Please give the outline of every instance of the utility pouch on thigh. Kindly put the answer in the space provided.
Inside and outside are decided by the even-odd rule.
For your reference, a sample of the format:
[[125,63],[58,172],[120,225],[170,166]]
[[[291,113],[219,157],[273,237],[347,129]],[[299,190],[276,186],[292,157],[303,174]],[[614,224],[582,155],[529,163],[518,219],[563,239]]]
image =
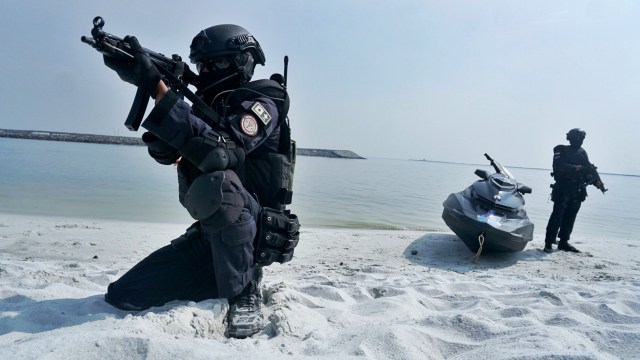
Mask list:
[[288,210],[280,210],[264,207],[260,215],[259,230],[259,234],[255,247],[256,248],[255,261],[258,265],[265,266],[269,265],[274,262],[284,263],[290,261],[293,256],[294,249],[297,245],[299,240],[299,231],[300,225],[297,216]]
[[582,202],[586,200],[587,194],[586,186],[581,186],[583,187],[580,187],[578,192],[576,196],[576,199],[580,202]]
[[171,244],[174,249],[179,249],[189,244],[193,240],[197,238],[199,233],[199,222],[195,222],[186,230],[184,234],[173,240],[171,240]]

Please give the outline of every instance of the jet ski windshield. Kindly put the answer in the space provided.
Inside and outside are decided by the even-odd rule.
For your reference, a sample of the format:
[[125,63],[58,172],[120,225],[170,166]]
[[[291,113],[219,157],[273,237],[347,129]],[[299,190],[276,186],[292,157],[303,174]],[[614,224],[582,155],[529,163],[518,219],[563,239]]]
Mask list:
[[503,174],[508,177],[515,180],[514,176],[511,174],[509,170],[493,159],[487,154],[485,152],[485,157],[489,160],[494,169],[497,173]]
[[500,174],[496,173],[490,177],[491,183],[496,186],[496,187],[502,191],[510,191],[515,189],[517,185],[517,184],[513,178],[505,174]]
[[516,179],[514,177],[506,167],[502,167],[503,173],[504,174],[510,178],[512,179]]

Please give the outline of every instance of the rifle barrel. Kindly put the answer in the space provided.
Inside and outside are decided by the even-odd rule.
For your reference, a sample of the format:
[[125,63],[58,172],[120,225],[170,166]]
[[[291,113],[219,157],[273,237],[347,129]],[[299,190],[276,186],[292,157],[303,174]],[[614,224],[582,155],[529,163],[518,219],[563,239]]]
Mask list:
[[89,37],[83,35],[82,37],[81,35],[81,41],[92,46],[94,46],[96,43],[93,38]]

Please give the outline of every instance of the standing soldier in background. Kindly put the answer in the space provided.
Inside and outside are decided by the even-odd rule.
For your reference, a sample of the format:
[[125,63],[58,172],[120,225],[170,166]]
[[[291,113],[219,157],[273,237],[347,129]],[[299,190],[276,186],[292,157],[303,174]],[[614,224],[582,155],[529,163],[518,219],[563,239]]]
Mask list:
[[177,164],[179,200],[196,222],[181,236],[149,255],[108,287],[105,301],[120,309],[136,311],[178,300],[200,301],[213,298],[229,299],[228,336],[242,338],[255,334],[262,328],[261,289],[262,267],[272,263],[290,261],[297,243],[299,225],[296,217],[284,209],[291,201],[291,184],[295,154],[287,117],[289,105],[285,76],[274,74],[271,79],[251,81],[256,64],[265,65],[265,56],[257,40],[245,29],[236,25],[226,24],[213,26],[201,31],[191,42],[190,58],[199,73],[193,82],[198,90],[195,94],[220,116],[221,121],[216,123],[206,121],[200,108],[192,107],[172,91],[135,37],[123,38],[135,57],[124,59],[106,55],[103,62],[124,80],[150,93],[155,100],[155,106],[141,126],[147,130],[142,137],[152,158],[164,165]]
[[587,152],[581,147],[587,132],[575,127],[568,132],[566,138],[569,142],[570,146],[562,145],[554,146],[553,169],[552,175],[555,180],[551,196],[554,206],[546,230],[544,251],[548,253],[554,252],[552,246],[556,241],[556,237],[559,237],[558,250],[568,251],[577,253],[580,251],[568,243],[578,211],[587,195],[586,188],[591,183],[604,193],[606,190],[594,165],[589,162]]

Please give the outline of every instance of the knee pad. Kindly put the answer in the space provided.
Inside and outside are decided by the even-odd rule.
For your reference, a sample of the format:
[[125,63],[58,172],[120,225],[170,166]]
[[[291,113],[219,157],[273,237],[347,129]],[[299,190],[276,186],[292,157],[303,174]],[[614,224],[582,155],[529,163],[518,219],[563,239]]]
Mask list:
[[222,186],[225,176],[224,171],[218,171],[201,175],[192,183],[185,195],[184,205],[193,219],[199,220],[203,220],[212,216],[221,206],[223,197]]

